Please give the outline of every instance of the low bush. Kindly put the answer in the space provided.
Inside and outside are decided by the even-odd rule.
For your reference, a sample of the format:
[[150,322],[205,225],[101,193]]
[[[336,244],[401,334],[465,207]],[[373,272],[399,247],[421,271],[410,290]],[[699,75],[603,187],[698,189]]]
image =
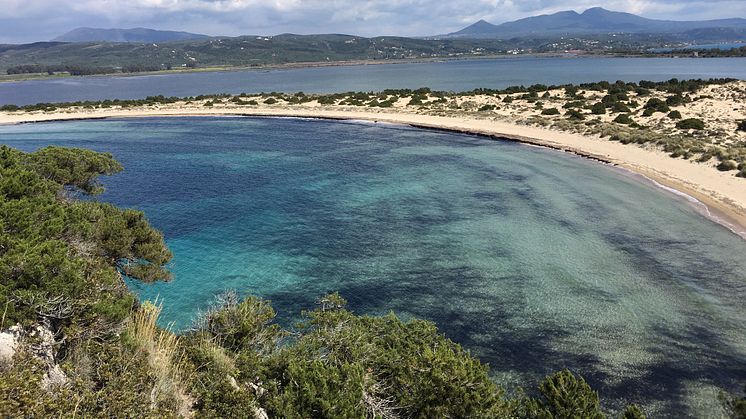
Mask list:
[[582,101],[570,101],[572,102],[568,102],[563,105],[563,108],[567,109],[578,108],[583,108],[585,105],[586,104]]
[[743,392],[742,396],[731,395],[723,393],[720,394],[719,397],[728,416],[734,419],[746,419],[746,386],[744,386]]
[[591,107],[591,110],[592,114],[597,115],[601,115],[606,114],[606,105],[600,102],[595,104]]
[[601,412],[599,396],[585,381],[582,377],[577,377],[568,370],[564,370],[548,377],[538,386],[542,398],[534,399],[528,399],[525,403],[525,416],[536,418],[573,418],[596,419],[605,419],[605,415]]
[[684,97],[680,95],[671,95],[673,96],[669,96],[666,100],[666,104],[669,106],[678,106],[684,104],[686,101]]
[[643,108],[646,110],[652,110],[653,113],[658,112],[669,112],[670,110],[669,106],[663,100],[656,98],[650,98]]
[[337,99],[331,96],[322,96],[317,99],[318,103],[322,105],[334,105],[337,103]]
[[584,120],[585,116],[582,112],[575,109],[570,109],[564,114],[571,120]]
[[619,102],[615,102],[612,106],[611,108],[613,113],[629,113],[631,112],[630,108],[623,103]]
[[684,130],[702,130],[706,127],[702,120],[695,118],[689,118],[680,121],[676,124],[676,128]]
[[682,119],[682,116],[680,112],[676,110],[672,110],[668,115],[668,118],[671,119],[678,120]]
[[737,170],[739,165],[738,164],[735,160],[724,160],[717,166],[718,170],[723,171],[728,171]]
[[615,124],[616,123],[627,125],[632,124],[634,121],[630,118],[629,114],[624,113],[619,115],[614,119]]
[[556,108],[549,108],[542,110],[541,114],[544,115],[559,115],[560,113],[560,111]]

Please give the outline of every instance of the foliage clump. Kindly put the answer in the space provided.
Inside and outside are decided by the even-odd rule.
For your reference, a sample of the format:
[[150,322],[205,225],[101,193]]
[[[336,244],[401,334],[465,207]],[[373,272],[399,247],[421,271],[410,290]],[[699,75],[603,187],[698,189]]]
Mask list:
[[112,156],[87,150],[47,147],[32,153],[25,153],[3,146],[0,150],[0,217],[3,221],[3,230],[0,234],[0,275],[4,278],[0,290],[0,306],[6,307],[6,322],[29,324],[44,318],[58,328],[72,328],[98,322],[107,323],[121,321],[128,313],[134,302],[121,279],[121,274],[147,281],[171,278],[164,266],[172,259],[160,233],[150,227],[142,212],[117,208],[112,205],[89,200],[81,201],[67,198],[76,194],[94,195],[104,191],[97,181],[97,176],[114,174],[122,169]]
[[582,377],[576,377],[571,371],[563,370],[548,377],[540,384],[539,389],[542,397],[534,399],[529,399],[525,404],[525,416],[537,418],[573,418],[604,419],[605,417],[600,408],[600,402],[598,394],[588,385]]
[[550,115],[548,116],[555,115],[559,115],[560,113],[560,111],[556,108],[545,108],[547,109],[543,109],[541,113],[543,115]]
[[678,122],[675,126],[679,129],[686,130],[703,130],[705,127],[705,123],[701,119],[693,118],[687,118],[689,119],[684,119]]
[[635,123],[634,122],[630,116],[628,116],[630,115],[625,113],[617,116],[614,120],[614,122],[621,124],[628,125]]
[[725,393],[721,393],[719,397],[727,413],[731,418],[736,419],[746,419],[746,386],[744,386],[743,395],[739,397],[735,395],[729,395]]

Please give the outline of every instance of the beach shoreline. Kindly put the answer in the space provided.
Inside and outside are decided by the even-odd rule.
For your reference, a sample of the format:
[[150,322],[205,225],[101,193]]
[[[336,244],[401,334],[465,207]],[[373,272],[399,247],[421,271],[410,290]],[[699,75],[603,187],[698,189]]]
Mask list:
[[639,180],[656,186],[671,194],[685,200],[704,216],[725,227],[746,240],[746,181],[708,167],[684,160],[671,158],[662,152],[584,135],[500,121],[463,117],[434,116],[401,112],[326,108],[322,106],[297,108],[264,106],[250,109],[234,107],[212,109],[190,106],[179,106],[156,109],[104,109],[35,113],[0,113],[0,125],[82,120],[159,117],[235,116],[240,117],[281,117],[352,121],[365,121],[407,125],[413,127],[475,135],[527,144],[569,153],[606,164],[626,171]]

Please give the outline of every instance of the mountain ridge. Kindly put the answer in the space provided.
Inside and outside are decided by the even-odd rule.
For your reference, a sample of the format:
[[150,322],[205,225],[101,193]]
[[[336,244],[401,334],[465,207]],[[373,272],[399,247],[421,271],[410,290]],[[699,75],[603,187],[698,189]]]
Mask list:
[[551,14],[538,15],[496,25],[488,22],[483,19],[458,31],[441,36],[445,38],[490,38],[536,36],[546,36],[564,34],[593,34],[621,32],[626,33],[645,33],[660,34],[685,33],[689,31],[705,29],[724,29],[740,31],[746,36],[746,19],[738,18],[695,21],[680,21],[651,19],[629,13],[612,11],[599,7],[592,7],[580,13],[574,10],[562,11]]
[[120,42],[124,43],[131,42],[164,42],[207,39],[211,37],[205,35],[179,31],[175,31],[159,30],[141,27],[125,29],[121,28],[111,28],[107,29],[101,28],[79,27],[57,37],[51,40],[54,42]]

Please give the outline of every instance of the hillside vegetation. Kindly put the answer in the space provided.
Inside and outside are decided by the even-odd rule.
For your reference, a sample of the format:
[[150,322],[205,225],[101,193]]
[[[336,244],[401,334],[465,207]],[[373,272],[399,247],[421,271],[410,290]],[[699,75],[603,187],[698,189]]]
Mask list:
[[[162,42],[42,42],[20,45],[0,45],[0,71],[11,75],[48,73],[55,74],[88,75],[201,68],[268,66],[298,64],[366,61],[393,62],[405,60],[472,58],[490,56],[538,53],[563,54],[567,52],[601,54],[638,54],[651,55],[650,48],[687,45],[692,39],[667,34],[600,33],[596,34],[549,35],[484,39],[446,38],[421,39],[398,37],[378,37],[370,38],[346,35],[294,35],[225,37]],[[741,56],[735,53],[721,52],[716,56]],[[714,56],[715,53],[701,52],[701,56]],[[718,39],[717,34],[703,39]]]

